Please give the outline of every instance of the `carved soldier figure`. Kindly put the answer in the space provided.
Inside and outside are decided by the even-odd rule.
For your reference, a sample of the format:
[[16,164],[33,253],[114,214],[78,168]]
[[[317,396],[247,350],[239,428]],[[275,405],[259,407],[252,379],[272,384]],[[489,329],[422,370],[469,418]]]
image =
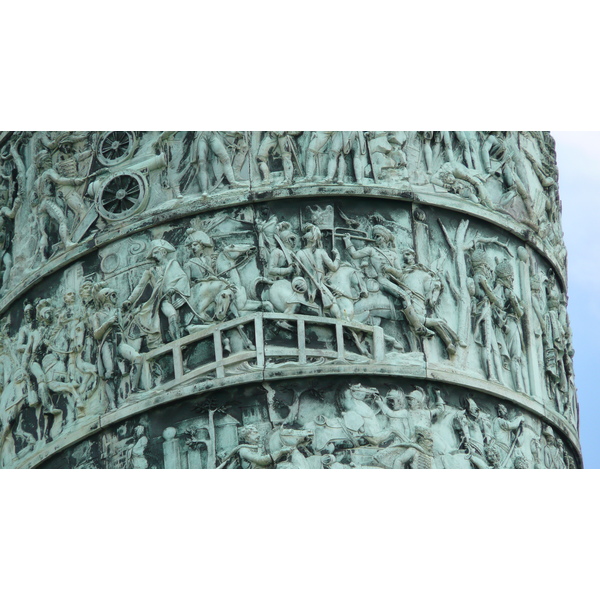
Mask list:
[[408,404],[408,417],[409,435],[410,439],[414,439],[417,427],[431,429],[433,422],[443,414],[445,410],[445,403],[441,395],[440,389],[435,391],[436,401],[434,408],[431,409],[426,406],[426,396],[423,389],[418,387],[407,396]]
[[[42,257],[45,258],[48,242],[48,219],[53,219],[57,224],[60,238],[66,250],[68,250],[77,244],[71,242],[68,230],[67,219],[64,212],[55,201],[55,185],[74,186],[82,185],[86,178],[63,178],[51,167],[51,157],[47,151],[41,151],[35,158],[37,171],[41,173],[34,183],[34,198],[33,207],[36,212],[41,236],[40,248],[42,253]],[[78,195],[74,193],[64,197],[74,203],[72,208],[79,217],[85,214],[85,208],[82,202],[78,202]]]
[[[78,143],[87,139],[88,135],[84,133],[77,135],[72,135],[64,139],[60,144],[58,148],[58,158],[55,164],[55,168],[60,176],[70,178],[75,178],[82,175],[82,169],[88,160],[94,153],[93,149],[78,151],[75,148]],[[74,193],[72,189],[66,193]],[[81,201],[81,196],[78,200]]]
[[405,405],[405,393],[400,389],[391,389],[384,400],[379,396],[375,396],[374,400],[384,415],[388,417],[390,425],[390,430],[403,441],[407,441],[410,437],[409,416],[409,412]]
[[325,280],[328,272],[335,272],[339,269],[340,263],[339,251],[333,249],[334,260],[331,259],[326,251],[322,246],[322,234],[319,228],[311,223],[304,226],[304,237],[305,247],[296,254],[297,259],[307,276],[308,292],[310,302],[313,303],[318,292],[325,310],[330,312],[336,318],[341,318],[341,314],[332,292],[328,288]]
[[[117,355],[129,362],[131,366],[130,382],[132,394],[138,390],[141,373],[142,358],[137,349],[130,345],[126,339],[117,304],[117,295],[114,289],[104,288],[98,292],[97,297],[99,307],[92,319],[93,335],[98,344],[98,373],[104,380],[109,381],[115,377],[116,359]],[[109,397],[114,409],[114,398],[110,390]]]
[[552,207],[550,209],[554,218],[556,218],[556,214],[558,207],[558,184],[555,178],[551,174],[547,174],[542,165],[534,158],[530,152],[523,148],[523,152],[528,159],[537,177],[540,184],[552,203]]
[[[155,348],[163,344],[160,321],[161,314],[167,318],[169,331],[172,340],[178,339],[181,335],[178,310],[187,303],[190,296],[190,287],[188,278],[175,257],[175,248],[168,242],[164,240],[152,240],[147,257],[156,263],[144,272],[139,282],[123,305],[123,309],[127,312],[134,306],[135,313],[127,335],[131,339],[146,337],[148,348]],[[151,289],[151,297],[140,306],[135,307],[148,285]]]
[[[508,193],[501,204],[506,206],[516,194],[520,196],[526,209],[528,216],[527,224],[534,229],[538,228],[535,210],[527,186],[527,175],[520,157],[520,150],[508,132],[491,131],[484,142],[482,148],[483,165],[486,173],[492,175],[500,169],[502,173],[502,182]],[[501,163],[494,171],[491,162],[492,157]]]
[[564,299],[557,285],[554,270],[549,268],[546,284],[546,304],[545,325],[544,329],[545,337],[545,355],[546,381],[550,395],[556,400],[558,411],[565,412],[560,398],[568,398],[568,380],[565,365],[567,341],[568,337],[565,328],[566,323],[561,318]]
[[429,469],[433,469],[433,453],[434,441],[431,429],[427,428],[417,427],[415,431],[415,442],[409,444],[410,447],[397,458],[393,461],[393,468]]
[[297,244],[297,237],[292,229],[290,222],[284,221],[278,224],[276,237],[274,238],[280,243],[270,252],[267,267],[267,277],[275,280],[288,278],[295,273],[297,268],[294,264],[291,253],[295,252]]
[[211,321],[212,319],[206,312],[215,301],[217,295],[230,287],[230,283],[217,275],[213,240],[204,231],[188,229],[188,236],[185,241],[192,257],[184,264],[184,270],[189,279],[191,290],[190,302],[196,312],[203,321]]
[[[336,132],[332,131],[314,131],[312,134],[306,153],[306,181],[314,181],[317,172],[318,162],[318,158],[325,146],[332,138]],[[336,162],[330,161],[328,168],[328,173],[327,178],[332,181],[337,167]]]
[[206,196],[209,190],[208,162],[210,150],[215,155],[222,168],[224,177],[233,188],[242,185],[237,182],[233,171],[232,162],[224,142],[222,133],[215,131],[201,131],[196,134],[199,169],[199,181],[201,193]]
[[231,460],[237,456],[241,464],[241,468],[248,469],[258,469],[267,468],[275,465],[279,461],[295,450],[294,446],[285,446],[278,450],[272,453],[266,452],[260,447],[261,435],[258,429],[252,425],[247,425],[239,430],[239,438],[242,443],[238,446],[224,458],[218,468],[230,468],[232,465]]
[[514,433],[522,427],[525,421],[524,417],[520,415],[512,419],[508,419],[508,411],[502,403],[496,406],[497,415],[499,415],[494,419],[493,426],[494,435],[497,441],[502,444],[508,449],[511,445],[514,439]]
[[401,290],[397,294],[403,301],[403,312],[410,327],[417,336],[433,337],[434,332],[438,334],[445,346],[449,356],[456,354],[456,344],[459,340],[457,335],[443,318],[430,316],[428,310],[436,306],[443,285],[438,275],[426,267],[416,262],[416,253],[411,249],[406,249],[403,253],[404,265],[401,272],[387,264],[382,267],[383,272],[392,276],[397,280],[399,286],[384,286],[389,291]]
[[432,173],[433,167],[433,150],[431,147],[431,143],[434,138],[435,131],[420,131],[416,133],[418,133],[421,138],[423,146],[423,153],[426,167],[426,171],[428,174]]
[[375,242],[375,246],[369,246],[356,250],[348,233],[343,238],[345,246],[352,258],[356,260],[369,259],[364,269],[367,280],[366,284],[368,292],[377,292],[383,289],[398,297],[401,293],[398,287],[387,278],[385,267],[390,267],[399,272],[402,268],[395,244],[395,236],[390,230],[382,225],[375,225],[372,232]]
[[363,131],[339,131],[334,133],[332,139],[328,169],[328,173],[324,183],[332,183],[337,173],[337,182],[343,185],[346,169],[346,157],[352,153],[353,157],[353,163],[356,182],[360,184],[364,183],[364,176],[366,167],[368,162],[367,150],[367,140]]
[[[3,162],[0,168],[0,270],[3,270],[0,287],[5,287],[9,281],[13,264],[12,255],[12,224],[20,207],[25,193],[23,186],[24,177],[21,172],[24,168],[21,160],[16,151],[16,143],[10,143],[10,155],[2,158]],[[15,181],[13,175],[13,165],[17,162],[14,157],[18,157],[18,174]]]
[[570,469],[575,469],[576,467],[573,459],[571,455],[567,452],[561,439],[557,439],[557,445],[559,452],[563,457],[563,463],[565,464],[565,468]]
[[477,132],[473,131],[454,131],[453,133],[456,137],[462,151],[465,165],[470,169],[479,170],[479,155],[480,151],[477,136]]
[[496,277],[496,285],[494,292],[497,302],[494,308],[494,318],[499,330],[498,339],[502,339],[501,350],[505,362],[510,365],[517,391],[526,391],[523,373],[524,354],[521,327],[521,320],[524,314],[524,310],[519,299],[514,292],[514,274],[512,264],[506,259],[497,264],[495,271]]
[[525,419],[521,414],[512,419],[508,418],[508,411],[502,403],[496,406],[497,416],[493,422],[493,432],[496,443],[500,448],[502,452],[502,466],[514,453],[516,461],[518,454],[514,451],[520,435],[523,430]]
[[146,449],[149,441],[145,433],[145,428],[139,424],[134,430],[134,436],[132,446],[129,450],[128,455],[130,468],[135,469],[148,469],[148,462],[145,456]]
[[492,281],[493,273],[489,260],[484,250],[476,248],[470,257],[473,271],[473,303],[475,340],[482,348],[484,368],[488,379],[496,382],[501,380],[502,368],[500,358],[500,353],[493,325],[492,312],[492,306],[502,306],[501,302],[494,292],[494,286]]
[[[62,195],[67,205],[73,212],[79,221],[86,215],[86,207],[82,197],[77,188],[85,183],[89,177],[78,175],[78,165],[74,157],[61,162],[57,163],[56,168],[51,167],[51,162],[42,158],[41,162],[45,164],[47,168],[41,173],[40,178],[51,181],[56,187],[56,195]],[[91,150],[81,154],[85,157],[83,158],[87,158],[92,154]],[[97,176],[97,172],[92,176]],[[43,150],[41,153],[43,157]]]
[[566,467],[564,460],[563,453],[557,444],[557,441],[551,426],[544,427],[543,434],[546,442],[543,453],[544,459],[544,464],[547,469],[565,469]]
[[184,269],[192,285],[212,277],[216,277],[215,265],[214,242],[204,231],[188,229],[188,235],[186,239],[186,245],[190,251],[191,257],[184,265]]
[[[487,179],[476,171],[469,168],[456,161],[452,162],[445,162],[431,179],[432,183],[443,186],[452,191],[477,203],[481,203],[488,208],[493,209],[494,207],[484,185]],[[466,182],[472,186],[478,193],[474,196],[470,190],[455,180],[461,180]]]
[[67,421],[77,418],[75,410],[77,405],[79,382],[71,381],[63,359],[54,350],[52,343],[56,334],[56,325],[54,321],[54,312],[49,301],[43,300],[38,303],[36,314],[36,320],[38,327],[32,337],[30,352],[31,359],[30,366],[31,372],[37,380],[39,396],[44,408],[45,414],[62,415],[62,411],[52,406],[49,392],[65,394],[68,402],[69,412],[67,416]]
[[360,445],[362,436],[368,442],[377,445],[389,437],[389,432],[383,429],[377,417],[375,410],[364,401],[368,398],[374,398],[379,396],[378,390],[374,388],[367,388],[360,384],[353,384],[338,392],[337,400],[344,424],[343,428],[349,436],[355,447]]
[[303,133],[299,131],[266,131],[259,147],[257,158],[263,178],[263,182],[266,186],[271,183],[269,164],[269,157],[274,151],[278,151],[283,163],[284,177],[283,185],[292,185],[294,176],[293,153],[295,153],[294,142],[292,138]]
[[[490,468],[487,461],[487,451],[493,438],[492,426],[488,414],[482,411],[472,397],[468,396],[465,400],[466,404],[466,409],[462,412],[457,414],[454,419],[454,426],[460,440],[460,448],[466,451],[472,464],[476,468]],[[493,462],[497,463],[498,459],[495,456]]]
[[180,186],[182,174],[181,168],[182,153],[179,147],[182,144],[175,138],[179,132],[175,131],[163,131],[153,145],[153,146],[159,153],[162,152],[166,158],[166,183],[168,187],[172,192],[174,198],[179,199],[183,197]]

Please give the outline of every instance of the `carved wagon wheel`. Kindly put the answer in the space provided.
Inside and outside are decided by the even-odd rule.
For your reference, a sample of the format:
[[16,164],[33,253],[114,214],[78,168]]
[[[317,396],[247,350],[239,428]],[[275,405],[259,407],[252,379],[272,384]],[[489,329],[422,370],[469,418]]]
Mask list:
[[108,131],[103,134],[99,141],[97,157],[100,163],[106,166],[116,166],[126,161],[133,153],[136,143],[136,137],[134,132],[126,131]]
[[147,205],[148,187],[146,179],[141,173],[131,172],[120,172],[112,175],[103,182],[96,197],[96,201],[99,214],[107,220],[112,221],[125,219],[143,210]]

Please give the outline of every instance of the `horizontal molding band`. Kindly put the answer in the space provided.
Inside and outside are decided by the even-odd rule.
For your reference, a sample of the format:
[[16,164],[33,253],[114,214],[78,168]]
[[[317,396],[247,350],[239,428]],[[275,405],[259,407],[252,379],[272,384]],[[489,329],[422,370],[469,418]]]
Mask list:
[[525,394],[512,391],[498,384],[450,371],[436,365],[424,367],[408,363],[402,366],[380,364],[324,365],[320,366],[310,365],[299,367],[273,367],[201,381],[166,391],[161,390],[144,392],[135,395],[135,400],[99,417],[93,417],[81,422],[76,430],[66,433],[56,440],[29,454],[23,459],[15,461],[14,468],[35,468],[50,458],[106,428],[147,411],[214,390],[256,383],[312,377],[341,376],[384,376],[433,383],[444,383],[488,395],[513,404],[535,416],[545,423],[558,429],[569,442],[577,457],[578,467],[582,466],[581,450],[576,429],[559,414],[549,410]]

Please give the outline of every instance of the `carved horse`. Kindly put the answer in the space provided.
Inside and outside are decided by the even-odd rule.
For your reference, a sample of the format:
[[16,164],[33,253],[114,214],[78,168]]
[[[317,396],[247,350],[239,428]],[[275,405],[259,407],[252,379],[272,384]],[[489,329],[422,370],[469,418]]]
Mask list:
[[244,277],[243,270],[250,262],[256,253],[258,248],[249,244],[231,244],[224,247],[217,257],[216,264],[216,269],[219,277],[227,276],[233,291],[233,299],[231,307],[231,311],[237,316],[247,312],[252,312],[263,309],[263,302],[260,300],[251,300],[248,294],[248,290],[252,281],[248,277]]
[[280,462],[276,468],[294,468],[298,469],[305,468],[314,468],[300,449],[306,446],[312,442],[314,435],[312,431],[305,429],[294,429],[279,427],[271,432],[268,438],[267,443],[268,451],[272,454],[283,448],[293,448],[286,461]]
[[[347,263],[343,263],[336,272],[332,273],[328,276],[328,284],[335,297],[343,319],[347,321],[379,326],[382,318],[395,319],[395,311],[392,299],[380,292],[368,292],[365,286],[361,272],[353,266]],[[358,348],[363,354],[367,354],[362,344],[364,340],[364,335],[351,330],[352,336]],[[384,339],[395,347],[400,347],[396,340],[385,334]]]
[[[14,373],[13,380],[8,383],[0,398],[0,461],[4,466],[8,461],[16,459],[15,438],[23,439],[28,447],[32,449],[37,441],[35,436],[22,428],[22,413],[26,406],[34,406],[32,396],[20,385],[25,382],[26,374],[21,368]],[[39,408],[36,412],[38,431],[38,440],[43,435],[39,426]],[[39,401],[36,406],[41,407]]]
[[[191,306],[202,321],[224,321],[230,312],[237,318],[242,312],[259,310],[263,303],[259,301],[249,300],[247,289],[249,285],[244,283],[241,271],[251,260],[256,252],[256,247],[249,244],[231,244],[224,247],[218,255],[216,261],[216,275],[200,281],[193,286],[191,292]],[[206,313],[212,306],[214,311],[214,318]]]

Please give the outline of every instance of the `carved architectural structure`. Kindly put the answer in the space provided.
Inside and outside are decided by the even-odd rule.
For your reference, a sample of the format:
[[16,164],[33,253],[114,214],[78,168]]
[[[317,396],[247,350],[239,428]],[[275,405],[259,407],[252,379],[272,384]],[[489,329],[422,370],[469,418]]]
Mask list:
[[554,142],[546,132],[134,132],[3,132],[0,136],[0,465],[7,468],[581,468],[571,334],[566,308],[566,276]]

